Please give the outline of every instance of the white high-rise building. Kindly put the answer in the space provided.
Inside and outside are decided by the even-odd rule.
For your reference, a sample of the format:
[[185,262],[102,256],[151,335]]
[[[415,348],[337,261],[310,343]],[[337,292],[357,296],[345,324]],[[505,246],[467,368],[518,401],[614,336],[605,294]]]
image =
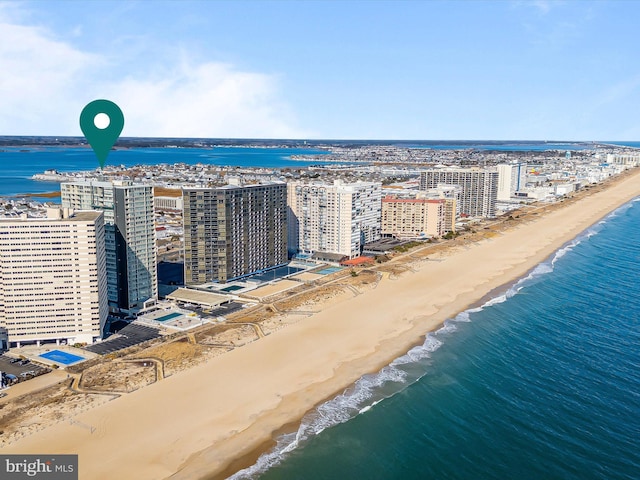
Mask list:
[[105,219],[105,238],[107,261],[108,289],[109,306],[112,311],[134,312],[142,309],[147,301],[157,299],[157,252],[154,215],[153,187],[145,185],[136,185],[127,181],[82,181],[61,184],[61,196],[62,206],[74,209],[90,209],[103,211]]
[[0,218],[0,328],[6,336],[4,340],[10,347],[19,346],[26,343],[59,342],[63,340],[69,343],[92,343],[102,336],[108,313],[103,213],[94,211],[83,211],[70,214],[68,209],[48,209],[48,218]]
[[636,167],[640,165],[640,154],[607,154],[607,164],[621,165],[627,168]]
[[420,190],[426,190],[437,188],[439,184],[454,185],[459,185],[461,189],[459,205],[461,214],[476,217],[495,217],[495,205],[497,197],[498,181],[498,174],[497,170],[452,168],[443,168],[423,171],[420,180]]
[[293,254],[298,252],[309,253],[321,252],[326,253],[339,254],[354,258],[359,256],[364,244],[379,239],[381,235],[381,183],[361,182],[346,184],[336,179],[333,184],[309,184],[294,182],[288,184],[288,236],[289,251]]
[[526,164],[515,163],[513,164],[501,164],[497,166],[498,172],[498,182],[497,201],[508,201],[518,191],[525,186],[526,180]]

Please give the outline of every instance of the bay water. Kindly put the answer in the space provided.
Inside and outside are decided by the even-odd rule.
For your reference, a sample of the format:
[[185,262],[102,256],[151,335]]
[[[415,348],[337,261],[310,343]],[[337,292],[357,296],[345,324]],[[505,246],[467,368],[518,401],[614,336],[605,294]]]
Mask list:
[[[128,167],[138,165],[153,165],[183,163],[191,165],[200,163],[210,165],[240,167],[269,168],[299,168],[318,162],[300,161],[291,159],[292,155],[310,154],[319,155],[327,152],[313,149],[233,147],[218,147],[210,149],[194,148],[135,148],[111,151],[105,165],[122,165]],[[49,192],[59,190],[59,182],[45,182],[30,180],[33,175],[52,169],[62,172],[95,171],[99,165],[93,151],[88,148],[48,147],[3,147],[0,151],[0,196],[11,196],[29,193]]]

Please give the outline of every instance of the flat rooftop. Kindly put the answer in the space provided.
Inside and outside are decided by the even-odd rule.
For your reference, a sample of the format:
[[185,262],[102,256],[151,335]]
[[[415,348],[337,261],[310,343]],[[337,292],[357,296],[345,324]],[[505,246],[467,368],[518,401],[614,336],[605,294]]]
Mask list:
[[79,210],[73,212],[69,217],[63,218],[61,213],[59,218],[54,216],[48,217],[4,217],[0,218],[0,221],[8,223],[42,223],[61,222],[59,223],[78,222],[95,221],[99,216],[103,214],[101,211],[85,210]]
[[213,308],[217,307],[232,300],[230,296],[186,288],[178,288],[178,289],[165,297],[168,299],[185,303],[190,303]]

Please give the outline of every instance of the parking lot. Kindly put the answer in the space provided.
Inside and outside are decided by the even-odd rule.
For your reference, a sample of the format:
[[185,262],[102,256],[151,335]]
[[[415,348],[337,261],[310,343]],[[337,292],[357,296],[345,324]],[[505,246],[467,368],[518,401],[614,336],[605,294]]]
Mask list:
[[15,376],[18,382],[21,381],[50,372],[50,369],[27,360],[19,361],[15,361],[17,358],[6,355],[0,355],[0,372]]
[[131,323],[117,332],[117,334],[102,342],[85,347],[85,350],[102,355],[114,352],[146,341],[160,336],[159,329],[135,323]]

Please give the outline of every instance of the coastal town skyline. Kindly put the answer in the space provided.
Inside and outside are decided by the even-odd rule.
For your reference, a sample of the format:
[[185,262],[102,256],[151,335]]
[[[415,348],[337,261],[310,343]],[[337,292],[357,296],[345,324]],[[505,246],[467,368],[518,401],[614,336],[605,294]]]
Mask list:
[[127,121],[122,136],[131,137],[436,139],[632,140],[640,135],[640,125],[627,107],[640,96],[640,74],[630,62],[637,42],[632,38],[634,13],[639,7],[635,2],[305,2],[93,2],[89,4],[62,2],[10,2],[0,2],[0,68],[13,74],[0,80],[0,130],[7,135],[80,135],[77,119],[81,106],[96,98],[111,98],[123,107]]
[[640,351],[639,243],[628,240],[640,235],[640,123],[632,106],[640,101],[640,68],[635,63],[640,0],[143,0],[0,0],[0,315],[0,478],[8,480],[44,470],[69,479],[132,478],[140,479],[321,480],[332,478],[400,478],[629,480],[639,471]]
[[[592,368],[594,356],[609,356],[608,349],[581,345],[592,337],[583,334],[588,318],[600,340],[603,324],[610,329],[606,338],[629,338],[629,327],[618,319],[634,317],[624,301],[610,314],[609,306],[620,298],[618,287],[603,295],[601,276],[594,280],[585,313],[567,316],[567,308],[581,308],[583,291],[567,290],[567,277],[581,281],[591,269],[582,262],[602,263],[602,252],[595,242],[604,237],[606,259],[599,273],[610,277],[608,260],[617,251],[628,259],[628,246],[611,248],[636,223],[640,156],[635,149],[606,145],[564,145],[570,150],[526,144],[525,150],[423,149],[384,145],[333,147],[319,160],[311,148],[308,163],[270,168],[209,165],[201,162],[226,150],[250,157],[294,154],[299,162],[306,154],[292,148],[122,148],[113,155],[160,153],[175,162],[108,166],[83,172],[46,172],[33,178],[46,182],[71,181],[62,185],[62,206],[17,197],[4,199],[0,253],[3,264],[4,344],[11,349],[0,358],[5,385],[2,448],[6,454],[38,453],[55,438],[63,451],[82,459],[82,479],[111,475],[121,468],[150,479],[159,464],[154,455],[168,443],[181,446],[165,453],[161,466],[164,478],[177,470],[190,477],[198,470],[234,478],[299,478],[315,471],[304,459],[315,454],[309,438],[321,441],[357,424],[351,418],[369,422],[416,386],[450,390],[466,380],[441,384],[442,375],[461,362],[442,361],[453,350],[462,361],[493,361],[486,348],[460,348],[456,340],[464,337],[513,345],[514,335],[498,335],[493,324],[505,307],[534,299],[526,318],[513,309],[500,322],[534,346],[530,362],[518,361],[527,348],[489,348],[499,355],[515,355],[506,365],[527,365],[532,371],[523,381],[520,374],[508,374],[517,392],[533,386],[527,379],[555,362],[540,361],[538,346],[546,344],[551,321],[558,337],[550,347],[559,367],[542,389],[561,401],[523,402],[509,399],[507,426],[526,419],[513,439],[528,435],[516,466],[484,461],[487,455],[474,444],[466,449],[474,458],[460,466],[458,447],[418,465],[389,461],[381,447],[357,446],[358,451],[372,462],[383,462],[390,474],[407,467],[416,472],[453,470],[472,480],[479,470],[519,471],[523,462],[534,472],[546,455],[545,472],[585,471],[594,457],[598,468],[623,473],[634,460],[633,425],[618,425],[614,416],[602,421],[613,429],[624,428],[622,451],[613,441],[590,434],[602,424],[568,414],[559,428],[566,431],[580,424],[593,448],[587,459],[579,449],[557,459],[559,440],[532,459],[530,446],[541,427],[528,414],[574,401],[582,409],[600,401],[603,390],[588,384],[611,378],[615,358],[580,383],[556,393],[567,368]],[[157,239],[158,289],[133,316],[129,306],[110,305],[109,326],[121,330],[101,338],[109,287],[109,258],[115,260],[117,274],[140,268],[143,251],[155,258],[156,247],[129,255],[145,239]],[[80,158],[91,152],[77,146],[24,146],[3,147],[4,164],[21,163],[19,158]],[[414,413],[403,407],[393,415],[412,415],[426,442],[441,435],[467,442],[468,428],[453,432],[448,420],[440,433],[428,418],[439,405],[432,396]],[[114,440],[154,429],[153,441],[145,449],[113,448]],[[609,396],[634,418],[638,406],[617,391],[634,391],[633,379],[623,378]],[[475,407],[481,435],[504,436],[491,412],[483,413],[484,398]],[[38,332],[39,318],[49,318],[49,301],[66,302],[49,332]],[[205,276],[190,287],[176,273],[184,254],[184,272],[216,272],[219,282]],[[282,426],[282,414],[296,428],[276,437],[273,450],[262,450],[269,433]],[[475,390],[504,381],[500,369],[486,368]],[[339,345],[366,368],[339,371],[345,357],[334,346]],[[151,287],[139,272],[129,277],[129,294]],[[38,285],[70,276],[86,277],[51,291]],[[277,416],[267,407],[296,395],[305,388],[304,400],[290,408],[287,400],[276,408]],[[381,370],[377,346],[382,338],[393,346]],[[292,261],[269,255],[285,242],[284,226]],[[559,295],[529,295],[537,285],[555,285]],[[35,375],[52,384],[40,393],[33,392]],[[254,413],[261,418],[239,433],[236,426]],[[176,156],[209,154],[192,164],[177,161]],[[265,237],[269,222],[277,222],[282,235]],[[118,462],[100,462],[108,443]],[[395,425],[380,438],[402,434],[408,429]],[[259,385],[256,396],[247,402],[246,384]],[[564,345],[571,360],[566,366],[555,344]],[[350,473],[337,451],[335,471]],[[169,399],[177,413],[160,421]],[[44,255],[31,256],[34,233]],[[205,386],[198,380],[203,373],[218,380]],[[115,396],[114,402],[92,403],[104,394]],[[582,244],[598,254],[575,255]],[[153,190],[153,223],[149,218],[149,190]],[[541,332],[539,342],[531,342],[531,329]],[[468,408],[453,417],[468,421]],[[117,262],[126,241],[126,262]],[[588,392],[573,398],[576,385]],[[74,210],[88,204],[97,212]],[[71,415],[69,423],[57,421],[60,415]],[[211,432],[202,442],[196,432]],[[82,309],[85,322],[74,322]],[[402,446],[409,453],[421,445]]]

